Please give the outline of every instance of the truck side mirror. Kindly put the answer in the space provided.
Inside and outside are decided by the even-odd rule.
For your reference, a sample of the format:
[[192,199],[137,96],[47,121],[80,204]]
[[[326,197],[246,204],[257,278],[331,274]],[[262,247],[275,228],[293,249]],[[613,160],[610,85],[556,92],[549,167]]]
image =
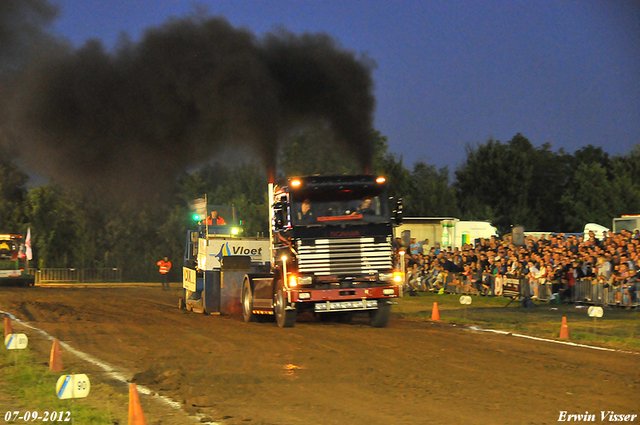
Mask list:
[[394,223],[396,226],[400,226],[402,224],[403,220],[403,205],[402,198],[398,198],[395,203],[394,209],[392,213],[392,219]]
[[284,205],[281,201],[277,202],[273,205],[273,213],[274,221],[273,225],[275,230],[282,230],[284,226],[284,210],[283,212]]

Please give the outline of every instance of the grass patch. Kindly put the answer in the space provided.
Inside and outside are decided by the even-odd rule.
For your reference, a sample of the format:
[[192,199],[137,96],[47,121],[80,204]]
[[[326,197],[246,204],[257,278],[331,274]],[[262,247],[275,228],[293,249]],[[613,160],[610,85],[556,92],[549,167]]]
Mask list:
[[[1,413],[18,410],[21,417],[28,411],[32,412],[37,411],[42,418],[45,412],[71,412],[72,421],[65,423],[70,423],[94,425],[110,425],[117,423],[110,413],[98,410],[87,403],[86,399],[64,400],[58,399],[55,390],[56,382],[63,373],[54,373],[49,371],[47,367],[37,361],[34,355],[29,348],[22,350],[8,350],[3,347],[0,351],[0,380],[3,384],[1,391],[10,399],[13,405]],[[11,420],[4,423],[12,424],[25,423],[25,420]],[[67,414],[63,413],[63,418],[67,418]],[[0,421],[6,418],[1,416]]]
[[519,301],[514,301],[509,304],[510,299],[502,297],[490,297],[472,296],[472,304],[467,306],[460,305],[460,295],[448,294],[439,295],[428,292],[422,292],[416,297],[403,296],[393,311],[408,320],[426,321],[431,320],[433,303],[437,302],[441,322],[507,331],[545,338],[559,338],[562,316],[567,317],[570,339],[574,341],[620,349],[640,351],[640,311],[605,307],[603,317],[595,320],[589,317],[586,308],[576,308],[576,305],[552,304],[548,302],[536,302],[536,306],[524,309]]

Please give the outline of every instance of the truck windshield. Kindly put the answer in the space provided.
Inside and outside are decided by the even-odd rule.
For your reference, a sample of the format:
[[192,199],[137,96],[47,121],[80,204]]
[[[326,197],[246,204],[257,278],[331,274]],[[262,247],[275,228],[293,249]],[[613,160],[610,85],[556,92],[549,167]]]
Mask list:
[[349,221],[354,222],[370,222],[375,223],[388,221],[388,208],[383,196],[378,195],[372,196],[365,194],[359,195],[345,191],[344,193],[334,194],[329,200],[322,196],[317,196],[292,200],[292,213],[294,224],[299,225],[315,225]]
[[20,254],[20,240],[9,236],[4,235],[0,237],[0,270],[14,269],[18,268],[18,262],[19,258],[25,256]]
[[0,239],[0,259],[9,260],[17,258],[18,246],[15,241],[8,239]]

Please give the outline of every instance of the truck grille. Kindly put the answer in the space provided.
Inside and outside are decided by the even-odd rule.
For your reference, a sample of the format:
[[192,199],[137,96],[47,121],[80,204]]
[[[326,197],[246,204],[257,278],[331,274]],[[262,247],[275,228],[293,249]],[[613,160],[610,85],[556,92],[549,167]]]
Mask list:
[[318,275],[365,274],[392,269],[392,250],[390,237],[363,237],[348,239],[323,239],[298,241],[298,268],[300,272]]

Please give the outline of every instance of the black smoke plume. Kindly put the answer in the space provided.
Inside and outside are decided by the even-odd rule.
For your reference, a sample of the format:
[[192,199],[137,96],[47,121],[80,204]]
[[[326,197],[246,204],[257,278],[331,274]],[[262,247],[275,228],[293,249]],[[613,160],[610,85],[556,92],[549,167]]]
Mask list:
[[29,58],[40,53],[56,43],[55,39],[45,31],[56,17],[58,12],[57,8],[44,0],[0,0],[0,76],[20,70]]
[[232,27],[223,17],[191,17],[169,20],[161,26],[148,29],[139,42],[122,41],[113,52],[107,51],[99,41],[90,40],[77,50],[59,41],[50,44],[50,48],[30,57],[27,64],[1,81],[0,126],[4,138],[14,146],[28,165],[60,181],[91,189],[126,194],[154,191],[184,170],[206,162],[232,145],[238,156],[257,155],[271,173],[275,168],[279,141],[292,129],[309,119],[327,122],[366,170],[371,159],[370,133],[374,104],[371,62],[343,48],[327,34],[293,34],[281,28],[260,38],[247,30]]

